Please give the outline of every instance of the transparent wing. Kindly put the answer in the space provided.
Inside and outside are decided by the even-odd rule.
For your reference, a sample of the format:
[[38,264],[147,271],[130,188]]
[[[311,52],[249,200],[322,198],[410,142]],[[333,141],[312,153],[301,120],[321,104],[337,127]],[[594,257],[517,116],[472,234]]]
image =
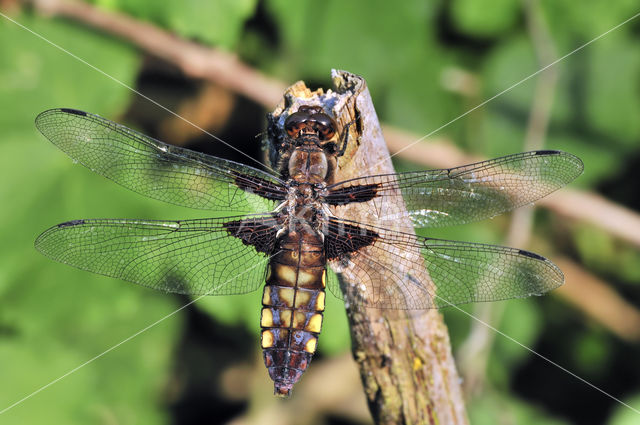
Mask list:
[[533,202],[566,185],[582,173],[583,165],[580,159],[568,153],[557,151],[535,151],[521,153],[454,168],[362,177],[340,182],[328,187],[327,203],[336,205],[334,213],[338,216],[344,216],[339,206],[343,205],[356,217],[370,217],[369,224],[398,223],[400,219],[408,215],[416,227],[441,227],[483,220]]
[[269,211],[273,209],[275,201],[284,199],[286,192],[281,181],[267,173],[251,167],[163,143],[133,130],[93,114],[71,109],[53,109],[41,113],[36,119],[36,126],[42,134],[72,158],[92,170],[140,194],[171,203],[194,208],[247,213]]
[[[349,253],[334,253],[329,263],[336,273],[342,273],[352,284],[347,286],[344,296],[348,302],[376,308],[391,309],[427,309],[474,302],[503,300],[542,294],[561,285],[564,280],[562,272],[550,261],[536,254],[523,250],[497,246],[426,238],[380,228],[369,227],[365,237],[370,238],[372,230],[377,235],[370,244]],[[329,288],[336,296],[341,293],[337,280],[329,280]],[[356,235],[351,235],[348,239],[354,239]],[[344,234],[336,236],[344,238]]]
[[[76,220],[60,224],[47,230],[36,239],[35,247],[45,255],[57,261],[88,271],[129,281],[152,288],[174,293],[198,295],[222,295],[246,293],[257,289],[264,281],[265,270],[273,244],[277,223],[270,215],[260,215],[212,219],[164,221],[103,219]],[[253,227],[246,225],[246,232],[251,234],[251,239],[241,237],[240,233],[245,227],[237,224],[251,222]]]

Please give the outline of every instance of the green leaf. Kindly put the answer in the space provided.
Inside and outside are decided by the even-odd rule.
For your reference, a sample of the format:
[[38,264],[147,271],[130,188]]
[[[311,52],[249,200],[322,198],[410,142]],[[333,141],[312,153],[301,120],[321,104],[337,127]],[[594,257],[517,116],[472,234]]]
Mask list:
[[342,353],[349,349],[350,345],[350,335],[344,302],[335,297],[328,291],[326,295],[326,308],[323,321],[322,333],[319,338],[318,347],[321,352],[325,354],[332,355]]
[[575,243],[582,261],[591,268],[614,276],[617,276],[629,282],[638,282],[640,275],[640,253],[635,247],[627,245],[626,243],[615,240],[610,234],[599,228],[587,225],[580,225],[575,227],[573,234],[574,242]]
[[[616,404],[614,411],[610,418],[606,423],[608,425],[634,425],[638,423],[638,413],[621,404]],[[640,410],[640,394],[637,393],[632,396],[625,399],[624,402],[632,407],[637,410]]]
[[[0,39],[4,40],[0,57],[0,108],[3,112],[0,116],[0,126],[5,132],[23,130],[35,134],[33,120],[38,112],[53,107],[64,106],[90,110],[98,114],[111,115],[123,111],[128,102],[132,92],[89,66],[6,20],[1,20],[0,25]],[[84,61],[129,86],[133,84],[139,61],[137,53],[129,46],[119,41],[87,30],[80,26],[57,20],[44,20],[23,15],[15,18],[21,23],[51,41],[63,47]]]
[[616,145],[623,144],[635,148],[640,137],[640,120],[630,118],[640,116],[640,81],[637,77],[640,73],[640,51],[637,47],[637,41],[624,37],[621,33],[611,35],[595,44],[586,53],[588,57],[586,96],[589,100],[586,104],[586,118],[589,126],[610,136]]
[[602,229],[587,225],[578,225],[573,233],[574,240],[580,256],[582,260],[588,267],[603,270],[610,270],[614,269],[617,262],[617,251],[614,242],[613,237]]
[[628,247],[624,247],[619,250],[619,257],[620,269],[619,275],[629,282],[637,285],[640,284],[640,253],[635,247],[629,246]]
[[460,30],[469,34],[482,37],[488,37],[497,36],[513,27],[517,21],[520,13],[520,2],[516,0],[455,0],[451,6],[451,12],[454,23]]
[[[255,11],[257,0],[222,0],[216,1],[194,0],[177,2],[167,2],[166,18],[169,27],[185,38],[195,38],[210,44],[230,48],[234,46],[240,38],[242,30],[246,21]],[[154,6],[157,2],[150,1]]]
[[[542,73],[526,79],[547,65],[538,63],[531,41],[526,35],[518,35],[507,38],[494,48],[486,58],[482,72],[482,77],[485,83],[483,98],[487,99],[509,89],[487,105],[488,109],[498,112],[509,117],[514,120],[518,119],[519,125],[524,131],[534,98],[536,85]],[[572,107],[568,93],[571,88],[572,78],[570,63],[566,61],[554,65],[554,72],[558,73],[558,79],[551,113],[552,125],[558,121],[566,121],[571,115]]]
[[[172,298],[124,283],[88,274],[56,264],[34,254],[30,257],[31,268],[23,271],[14,281],[30,283],[13,286],[3,294],[3,325],[12,329],[14,337],[3,337],[0,343],[0,362],[13,365],[4,373],[0,397],[6,405],[27,395],[120,343],[173,311],[176,306]],[[124,424],[131,424],[149,421],[164,423],[165,413],[159,405],[159,395],[167,381],[173,343],[182,322],[174,317],[151,328],[73,373],[5,414],[3,423],[31,423],[48,421],[73,424],[100,422],[105,414]]]
[[[545,0],[540,2],[544,11],[544,15],[551,27],[554,34],[563,33],[571,33],[577,47],[579,40],[585,42],[615,27],[638,12],[636,0],[618,0],[614,2],[607,0],[590,0],[578,6],[574,0]],[[621,30],[626,32],[633,31],[628,27]]]
[[603,332],[593,330],[576,335],[575,348],[572,352],[574,356],[574,361],[579,370],[575,371],[582,376],[589,376],[593,378],[603,378],[604,374],[608,373],[606,365],[610,364],[612,354],[610,350],[611,345]]
[[209,296],[201,298],[197,303],[198,307],[207,312],[223,323],[230,324],[242,323],[259,338],[260,332],[260,312],[262,305],[262,288],[265,282],[260,282],[260,289],[245,295],[221,296]]
[[504,310],[499,329],[502,332],[517,341],[517,343],[501,335],[496,335],[494,349],[489,361],[489,373],[493,378],[506,384],[510,379],[514,368],[530,356],[530,352],[518,344],[519,343],[527,347],[533,347],[540,333],[542,325],[542,318],[539,306],[535,303],[535,298],[512,300],[504,302]]
[[168,29],[187,39],[195,39],[203,43],[223,47],[229,49],[234,48],[242,34],[245,23],[255,12],[257,5],[257,0],[220,0],[216,1],[196,0],[188,0],[177,2],[160,2],[152,0],[100,0],[96,2],[104,8],[127,13],[139,19],[153,22],[157,25]]

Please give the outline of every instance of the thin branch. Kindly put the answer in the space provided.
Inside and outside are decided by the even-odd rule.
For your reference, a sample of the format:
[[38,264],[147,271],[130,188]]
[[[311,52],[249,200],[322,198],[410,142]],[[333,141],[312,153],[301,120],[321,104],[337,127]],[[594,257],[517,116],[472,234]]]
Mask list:
[[286,84],[267,76],[241,62],[234,54],[218,49],[213,49],[200,44],[182,39],[154,25],[134,19],[127,15],[105,11],[85,3],[61,0],[33,0],[34,8],[45,15],[69,18],[128,41],[142,50],[178,67],[184,74],[194,78],[209,80],[254,100],[259,103],[271,107],[277,103],[286,88]]
[[214,133],[218,132],[228,121],[233,111],[237,98],[234,93],[219,85],[207,81],[194,95],[185,99],[175,107],[178,115],[188,120],[188,122],[170,114],[159,126],[159,133],[162,140],[171,140],[171,143],[181,146],[193,139],[202,135],[201,131],[190,123],[195,123],[198,127],[207,129]]
[[563,298],[621,338],[631,343],[636,343],[640,341],[640,311],[622,297],[606,282],[594,276],[572,261],[566,258],[557,258],[553,261],[563,270],[567,283],[553,293]]
[[[393,312],[393,318],[388,310],[368,309],[361,305],[351,303],[347,308],[352,338],[352,352],[359,366],[370,408],[377,423],[392,424],[434,423],[467,424],[467,419],[458,376],[452,356],[447,329],[439,312],[433,310],[419,313]],[[394,172],[368,89],[363,79],[343,71],[333,71],[337,93],[353,94],[346,97],[345,108],[348,112],[341,123],[357,120],[354,138],[338,165],[336,180],[344,180],[360,176],[363,168],[375,174]],[[357,287],[362,284],[358,267],[369,268],[367,257],[375,256],[376,266],[397,270],[399,276],[410,275],[423,282],[429,281],[428,273],[421,264],[398,264],[396,257],[385,257],[371,253],[364,246],[351,260],[359,265],[355,267],[347,266],[342,273],[346,287]],[[360,209],[345,207],[342,212],[352,214],[348,217],[365,223],[375,219]],[[399,218],[396,224],[401,229],[411,228],[410,221]],[[398,216],[402,217],[403,205],[396,205]],[[417,251],[416,256],[421,258],[421,253]]]

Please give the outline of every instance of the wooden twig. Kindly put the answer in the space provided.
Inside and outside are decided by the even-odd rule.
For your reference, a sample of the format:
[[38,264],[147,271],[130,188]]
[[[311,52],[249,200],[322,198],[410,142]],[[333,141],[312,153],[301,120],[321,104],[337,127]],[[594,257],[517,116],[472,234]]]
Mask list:
[[[359,366],[363,383],[371,411],[377,423],[432,423],[465,424],[467,420],[458,376],[452,356],[447,329],[440,314],[434,310],[424,312],[420,314],[402,314],[401,321],[396,311],[391,318],[387,310],[366,309],[357,304],[350,304],[347,309],[352,338],[352,352]],[[343,71],[333,71],[333,77],[337,92],[352,102],[345,102],[349,117],[342,121],[358,120],[360,132],[339,165],[337,180],[344,180],[360,176],[363,169],[372,174],[390,173],[394,171],[368,90],[362,78]],[[379,266],[397,270],[408,266],[396,263],[393,258],[375,258]],[[399,275],[412,274],[422,281],[429,278],[426,271],[421,264],[419,269],[399,270]],[[348,268],[342,273],[347,285],[359,285],[358,276]],[[350,210],[346,207],[351,219],[367,222],[370,218],[361,216],[357,209]],[[397,225],[404,228],[412,226],[399,218]],[[362,249],[367,253],[368,247]]]
[[[195,95],[184,100],[176,107],[175,112],[180,116],[169,115],[159,126],[159,133],[162,140],[170,140],[172,144],[181,146],[203,134],[200,128],[205,128],[216,134],[227,123],[233,111],[237,98],[234,93],[219,85],[208,82],[199,89]],[[191,123],[197,124],[194,127]]]
[[640,342],[640,311],[618,294],[608,283],[588,272],[570,259],[561,257],[553,260],[565,272],[566,284],[559,288],[556,293],[608,329],[620,338],[632,343]]

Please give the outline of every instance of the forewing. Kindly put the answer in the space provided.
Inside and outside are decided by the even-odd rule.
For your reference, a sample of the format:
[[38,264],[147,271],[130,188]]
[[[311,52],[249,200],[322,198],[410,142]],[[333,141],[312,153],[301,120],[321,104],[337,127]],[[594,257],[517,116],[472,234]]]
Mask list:
[[265,267],[272,252],[278,225],[270,215],[258,215],[215,219],[164,221],[104,219],[76,220],[60,224],[47,230],[38,237],[35,243],[36,248],[45,255],[57,261],[88,271],[129,281],[152,288],[175,293],[197,295],[222,295],[246,293],[255,290],[264,282]]
[[582,173],[583,165],[579,158],[561,151],[536,151],[521,153],[454,168],[363,177],[341,182],[328,187],[327,203],[335,206],[335,214],[342,217],[340,205],[348,205],[350,212],[359,217],[370,217],[368,223],[372,225],[389,223],[398,224],[403,217],[409,216],[416,227],[441,227],[466,223],[486,219],[535,201],[566,185]]
[[[334,253],[329,259],[332,267],[337,273],[344,273],[351,285],[346,286],[344,296],[347,302],[375,308],[392,309],[430,309],[473,302],[502,300],[542,294],[561,285],[564,279],[562,272],[550,261],[536,254],[527,251],[498,246],[426,238],[381,228],[367,227],[366,232],[358,231],[358,235],[366,235],[372,242],[351,252]],[[330,289],[335,295],[337,291],[336,281],[330,283]],[[370,232],[375,232],[377,236],[372,237]]]
[[92,170],[138,193],[170,203],[194,208],[245,213],[271,211],[275,202],[284,199],[286,191],[278,179],[260,170],[244,165],[166,144],[96,115],[71,109],[53,109],[41,113],[36,119],[36,126],[41,133],[72,158]]

